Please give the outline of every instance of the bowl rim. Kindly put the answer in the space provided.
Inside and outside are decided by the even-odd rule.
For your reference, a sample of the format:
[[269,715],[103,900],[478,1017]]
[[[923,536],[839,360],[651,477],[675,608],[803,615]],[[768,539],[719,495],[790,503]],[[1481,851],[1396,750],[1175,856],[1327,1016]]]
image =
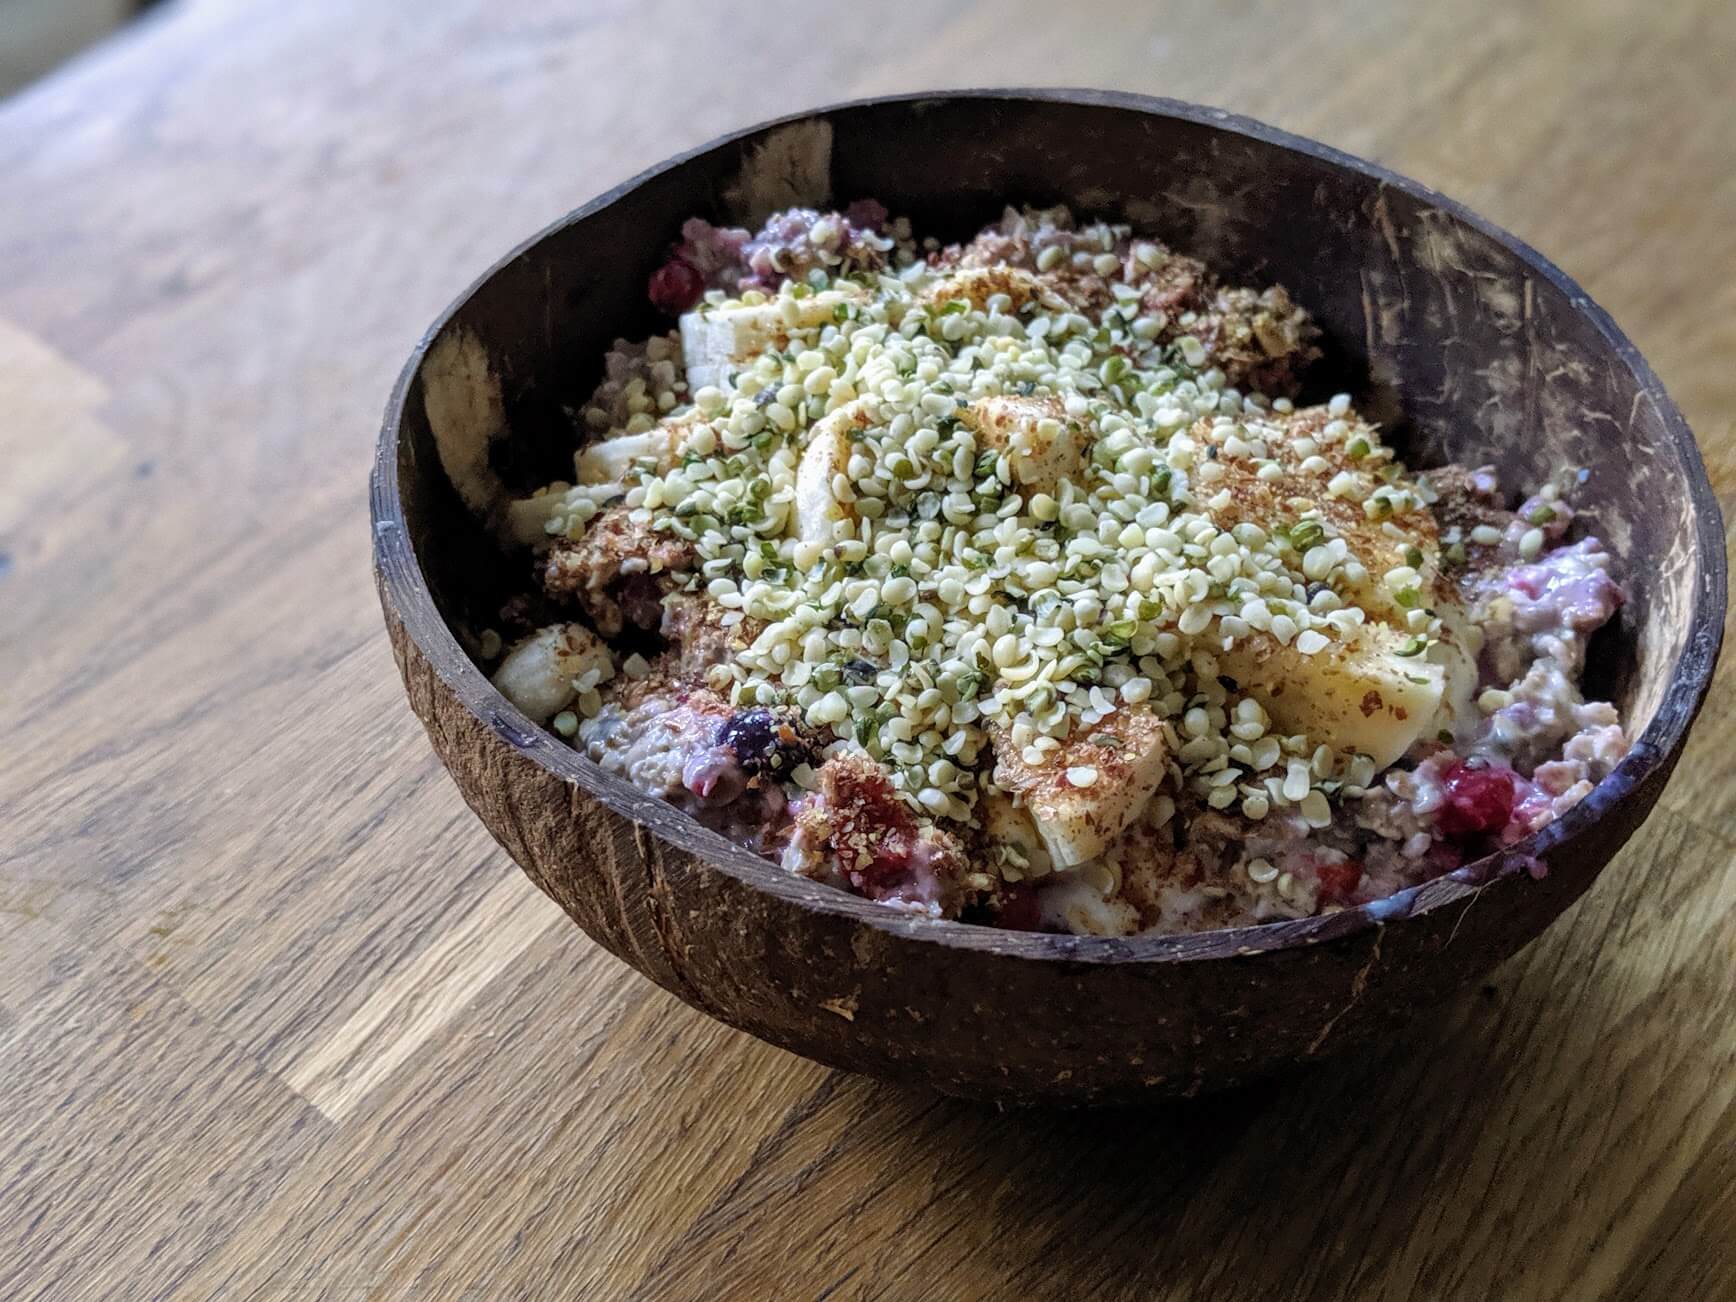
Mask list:
[[433,342],[490,279],[547,239],[693,159],[781,126],[864,108],[985,100],[1104,108],[1172,119],[1259,141],[1361,175],[1447,213],[1508,250],[1533,273],[1554,285],[1599,333],[1657,411],[1669,444],[1683,464],[1695,517],[1694,555],[1698,580],[1686,643],[1674,663],[1655,715],[1616,768],[1579,804],[1535,834],[1468,867],[1376,901],[1328,915],[1194,933],[1101,937],[1015,931],[913,915],[792,874],[684,816],[652,833],[747,887],[809,910],[850,920],[896,937],[1019,958],[1101,965],[1249,957],[1312,946],[1469,901],[1491,887],[1524,877],[1542,856],[1579,837],[1679,752],[1709,690],[1722,640],[1727,584],[1722,515],[1691,430],[1647,361],[1607,313],[1571,277],[1529,245],[1447,196],[1378,164],[1239,114],[1175,99],[1096,89],[1011,87],[926,91],[863,97],[792,112],[723,134],[639,172],[536,231],[476,276],[432,321],[412,350],[388,398],[371,476],[370,503],[375,571],[382,596],[435,674],[485,728],[552,776],[579,788],[619,815],[645,827],[650,810],[672,808],[605,771],[511,706],[463,650],[436,606],[405,524],[398,472],[399,441],[406,401]]

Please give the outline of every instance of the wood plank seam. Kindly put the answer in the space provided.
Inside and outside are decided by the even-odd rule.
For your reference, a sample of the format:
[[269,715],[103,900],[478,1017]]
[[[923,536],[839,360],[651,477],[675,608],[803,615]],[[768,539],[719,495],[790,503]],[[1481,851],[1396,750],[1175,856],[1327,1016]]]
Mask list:
[[341,1026],[284,1071],[282,1079],[329,1118],[340,1122],[486,988],[493,979],[545,932],[565,923],[563,915],[515,866],[466,916],[397,971],[386,976],[380,986]]

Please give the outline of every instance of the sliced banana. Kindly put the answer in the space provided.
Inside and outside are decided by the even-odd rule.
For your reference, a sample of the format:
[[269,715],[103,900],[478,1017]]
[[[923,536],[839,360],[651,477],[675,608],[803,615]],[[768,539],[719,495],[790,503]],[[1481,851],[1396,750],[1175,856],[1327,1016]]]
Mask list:
[[1443,704],[1446,670],[1425,655],[1400,655],[1412,645],[1408,637],[1380,623],[1362,624],[1349,641],[1335,640],[1309,656],[1263,632],[1251,633],[1217,655],[1219,668],[1259,701],[1282,734],[1305,734],[1340,751],[1367,753],[1381,769],[1398,760],[1426,731],[1436,730]]
[[679,415],[667,417],[652,429],[633,434],[622,434],[590,444],[580,449],[574,461],[577,480],[580,485],[620,485],[640,463],[651,463],[658,472],[668,471],[677,463],[691,434],[704,420],[698,413],[690,410]]
[[[1307,518],[1319,522],[1322,545],[1342,540],[1344,555],[1362,568],[1358,575],[1339,563],[1330,573],[1330,583],[1343,599],[1403,632],[1410,631],[1410,610],[1436,607],[1439,591],[1439,542],[1435,519],[1422,503],[1422,490],[1413,477],[1393,471],[1390,452],[1379,446],[1377,431],[1352,414],[1339,418],[1319,405],[1285,415],[1269,414],[1247,426],[1252,438],[1265,426],[1277,426],[1264,441],[1263,454],[1217,458],[1217,477],[1203,496],[1223,497],[1209,512],[1220,529],[1248,521],[1268,531],[1292,528]],[[1402,567],[1416,569],[1417,578],[1404,605],[1386,577]],[[1198,422],[1189,433],[1201,447],[1212,442],[1212,419]],[[1284,471],[1277,479],[1260,479],[1259,466],[1267,458],[1278,462]],[[1367,509],[1377,496],[1403,504],[1389,514]],[[1328,437],[1327,428],[1343,426]]]
[[809,443],[798,464],[795,491],[797,536],[801,541],[824,547],[833,541],[836,522],[854,516],[854,492],[848,485],[848,465],[851,453],[850,430],[866,428],[872,423],[865,400],[857,400],[840,407],[812,426]]
[[1042,877],[1052,871],[1054,865],[1047,848],[1028,809],[1003,792],[990,791],[979,799],[975,809],[975,816],[988,846],[1009,848],[1024,862],[1015,864],[1026,878]]
[[[1325,647],[1303,655],[1298,637],[1282,641],[1266,632],[1248,632],[1218,656],[1220,667],[1262,703],[1281,732],[1307,735],[1342,752],[1365,752],[1382,768],[1401,758],[1419,738],[1449,726],[1466,678],[1476,680],[1461,639],[1446,638],[1425,653],[1415,636],[1428,624],[1425,612],[1448,607],[1440,580],[1437,526],[1414,480],[1395,470],[1374,429],[1352,414],[1337,416],[1325,406],[1249,421],[1246,436],[1260,445],[1249,454],[1217,458],[1211,514],[1220,529],[1250,522],[1269,532],[1310,533],[1295,545],[1309,580],[1327,582],[1343,601],[1367,612],[1368,622],[1332,633]],[[1213,422],[1207,419],[1191,430],[1197,444],[1213,443]],[[1278,462],[1284,473],[1273,479],[1260,478],[1259,468],[1267,459]]]
[[1008,458],[1016,486],[1027,495],[1039,493],[1056,494],[1063,479],[1082,485],[1090,437],[1080,422],[1069,418],[1059,398],[1001,396],[977,400],[963,410],[963,420],[975,433],[978,448],[1004,453]]
[[592,685],[612,678],[615,670],[607,650],[598,639],[578,623],[549,625],[514,645],[496,669],[492,680],[497,689],[530,718],[541,724],[572,703],[579,691],[575,680],[594,674]]
[[726,387],[730,372],[769,349],[786,349],[792,330],[822,328],[838,319],[838,314],[866,300],[865,290],[853,288],[825,290],[803,298],[784,298],[761,304],[735,304],[686,313],[678,320],[687,380],[692,393],[706,386]]
[[1000,265],[999,266],[962,268],[934,281],[923,294],[923,301],[932,308],[943,308],[948,302],[967,301],[975,310],[986,311],[990,299],[996,295],[1005,295],[1009,301],[1007,312],[1017,314],[1034,305],[1050,311],[1066,312],[1069,306],[1034,274],[1023,269]]
[[1078,935],[1127,936],[1139,930],[1140,920],[1137,909],[1125,899],[1105,895],[1086,875],[1068,872],[1055,875],[1041,883],[1038,896],[1043,924],[1048,927]]
[[498,523],[504,541],[513,545],[528,547],[546,542],[548,536],[546,526],[548,521],[565,509],[569,490],[565,485],[543,490],[527,498],[509,501]]
[[1461,742],[1469,742],[1482,723],[1483,717],[1476,704],[1480,677],[1477,662],[1484,640],[1482,630],[1471,621],[1469,614],[1459,602],[1449,600],[1440,607],[1442,626],[1440,643],[1428,649],[1428,658],[1443,667],[1443,696],[1435,731],[1448,730]]
[[1051,751],[1042,765],[1029,765],[1008,734],[994,735],[997,762],[993,781],[1004,791],[1016,794],[1022,801],[1057,870],[1077,865],[1099,856],[1141,812],[1167,775],[1167,754],[1161,721],[1145,707],[1122,707],[1091,727],[1078,726],[1058,750]]

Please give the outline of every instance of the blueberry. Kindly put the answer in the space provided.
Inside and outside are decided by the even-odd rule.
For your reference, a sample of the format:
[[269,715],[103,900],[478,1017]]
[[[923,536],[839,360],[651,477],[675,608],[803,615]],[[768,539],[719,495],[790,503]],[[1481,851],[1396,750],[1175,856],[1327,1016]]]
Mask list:
[[715,742],[732,752],[743,769],[750,773],[785,777],[799,765],[812,760],[812,749],[807,740],[789,718],[763,708],[751,708],[736,713],[720,725]]

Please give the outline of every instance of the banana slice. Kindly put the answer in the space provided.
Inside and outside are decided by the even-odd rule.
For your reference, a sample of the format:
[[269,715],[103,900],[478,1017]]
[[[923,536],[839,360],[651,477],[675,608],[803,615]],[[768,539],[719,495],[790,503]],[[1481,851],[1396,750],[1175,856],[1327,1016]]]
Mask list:
[[[798,539],[824,547],[833,541],[835,522],[854,516],[854,496],[847,484],[851,444],[849,430],[866,428],[872,423],[865,400],[855,400],[830,413],[812,427],[810,441],[797,466],[795,497]],[[837,479],[845,477],[845,491],[841,496]]]
[[492,681],[505,697],[533,720],[541,724],[570,704],[579,693],[574,680],[595,673],[593,685],[613,677],[615,669],[605,646],[587,630],[574,622],[547,626],[513,646],[496,669]]
[[984,846],[1009,849],[1017,856],[1013,863],[1027,879],[1045,876],[1053,870],[1053,862],[1029,811],[1003,792],[990,791],[979,799],[974,811]]
[[1484,720],[1476,704],[1479,684],[1478,658],[1484,642],[1483,632],[1471,619],[1468,612],[1457,601],[1448,600],[1439,607],[1442,623],[1440,644],[1429,648],[1429,658],[1443,667],[1443,697],[1435,731],[1450,730],[1460,742],[1470,742]]
[[1095,882],[1080,874],[1062,873],[1044,880],[1039,886],[1039,902],[1044,926],[1074,934],[1118,937],[1131,935],[1140,929],[1140,917],[1134,905],[1118,897],[1104,895]]
[[656,426],[640,433],[619,435],[582,447],[574,460],[577,480],[580,485],[620,485],[641,461],[652,462],[659,473],[671,469],[679,459],[688,439],[704,419],[696,412],[691,410],[679,415],[665,418]]
[[1008,457],[1015,483],[1026,495],[1039,493],[1056,494],[1063,479],[1082,485],[1089,441],[1086,429],[1077,421],[1069,418],[1059,398],[1002,396],[977,400],[963,410],[963,421],[974,431],[979,448],[1004,453]]
[[1040,766],[1027,765],[1019,748],[1003,733],[994,736],[997,763],[993,780],[1002,790],[1019,795],[1056,869],[1076,866],[1100,855],[1141,812],[1166,776],[1168,759],[1161,720],[1144,707],[1123,707],[1089,728],[1080,728]]
[[[1247,522],[1297,540],[1297,561],[1311,580],[1326,581],[1345,602],[1360,607],[1369,619],[1310,655],[1264,632],[1252,632],[1218,655],[1220,667],[1259,700],[1282,732],[1305,734],[1340,750],[1369,753],[1382,768],[1400,758],[1420,737],[1450,726],[1465,680],[1476,681],[1462,638],[1445,637],[1425,654],[1401,655],[1427,621],[1421,612],[1451,609],[1450,596],[1440,578],[1438,533],[1417,481],[1395,470],[1374,429],[1349,412],[1339,417],[1323,406],[1250,420],[1235,436],[1255,445],[1251,453],[1219,457],[1212,492],[1224,494],[1210,514],[1221,529]],[[1203,445],[1224,441],[1224,428],[1207,419],[1192,427],[1193,440]],[[1264,461],[1277,461],[1283,473],[1265,480],[1258,473]],[[1388,580],[1394,571],[1413,571],[1415,579]]]
[[687,381],[693,393],[705,386],[725,387],[730,371],[769,349],[786,349],[792,330],[817,329],[835,321],[838,313],[866,300],[866,292],[855,287],[846,289],[828,289],[800,299],[781,299],[761,304],[733,304],[683,314],[679,324]]
[[1307,735],[1342,751],[1368,753],[1381,769],[1397,760],[1426,732],[1436,730],[1445,695],[1446,669],[1423,655],[1400,656],[1409,638],[1381,623],[1362,624],[1351,641],[1335,641],[1309,656],[1265,633],[1251,633],[1217,656],[1220,669],[1261,702],[1281,733]]
[[1034,304],[1050,311],[1065,312],[1070,306],[1030,271],[1003,265],[989,267],[962,268],[934,281],[923,294],[923,301],[932,308],[940,308],[951,302],[963,300],[979,311],[986,311],[988,300],[999,293],[1010,299],[1009,313],[1018,314]]
[[[1422,488],[1415,479],[1392,470],[1392,453],[1380,445],[1377,431],[1350,413],[1336,418],[1326,406],[1316,406],[1285,415],[1269,414],[1246,425],[1246,437],[1264,446],[1251,455],[1218,458],[1219,475],[1210,492],[1228,491],[1228,504],[1210,512],[1220,529],[1249,521],[1270,532],[1292,528],[1305,519],[1318,520],[1323,542],[1342,539],[1344,555],[1362,566],[1360,577],[1348,576],[1341,565],[1329,577],[1340,596],[1402,632],[1410,630],[1409,610],[1435,607],[1440,596],[1439,543],[1434,515],[1423,505]],[[1403,566],[1418,572],[1413,606],[1403,606],[1385,576]],[[1196,423],[1189,435],[1201,446],[1221,441],[1209,419]],[[1263,459],[1278,461],[1283,473],[1275,479],[1260,479],[1258,472]],[[1378,496],[1399,506],[1371,514],[1366,505]]]
[[543,489],[530,497],[508,501],[499,522],[499,531],[504,541],[511,545],[529,547],[548,542],[547,522],[565,508],[569,489],[563,486]]
[[[666,418],[652,429],[638,433],[620,435],[583,446],[575,456],[575,474],[579,487],[606,486],[624,493],[626,477],[643,463],[650,463],[657,472],[667,472],[678,463],[691,433],[703,420],[696,412]],[[547,540],[546,523],[568,505],[571,487],[562,485],[541,489],[529,497],[508,501],[497,521],[502,540],[517,546],[535,546]]]

